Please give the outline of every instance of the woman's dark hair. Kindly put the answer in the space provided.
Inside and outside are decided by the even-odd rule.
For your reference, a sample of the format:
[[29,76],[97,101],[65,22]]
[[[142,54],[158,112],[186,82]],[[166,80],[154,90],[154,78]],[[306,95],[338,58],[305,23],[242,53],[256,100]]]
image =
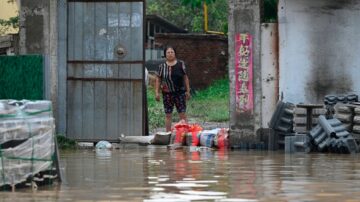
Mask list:
[[166,57],[166,53],[167,49],[171,48],[171,50],[172,48],[176,56],[176,51],[174,47],[169,45],[168,45],[166,46],[165,47],[163,51],[164,57],[165,59]]

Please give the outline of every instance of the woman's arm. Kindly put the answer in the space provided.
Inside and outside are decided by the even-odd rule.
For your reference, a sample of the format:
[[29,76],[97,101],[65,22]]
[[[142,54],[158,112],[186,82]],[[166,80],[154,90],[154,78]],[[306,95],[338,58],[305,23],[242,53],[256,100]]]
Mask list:
[[159,76],[156,76],[155,85],[155,97],[156,101],[160,101],[160,95],[159,91],[160,87],[160,80]]
[[185,96],[186,94],[186,99],[190,99],[191,94],[190,93],[190,88],[189,79],[187,75],[184,75],[184,80],[186,91]]

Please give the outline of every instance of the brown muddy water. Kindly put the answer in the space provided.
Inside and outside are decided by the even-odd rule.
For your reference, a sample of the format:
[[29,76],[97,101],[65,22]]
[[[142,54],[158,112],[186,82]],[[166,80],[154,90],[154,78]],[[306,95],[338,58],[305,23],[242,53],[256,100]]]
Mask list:
[[256,201],[360,201],[360,166],[359,155],[319,154],[285,154],[281,152],[257,151],[217,151],[206,149],[189,148],[181,150],[169,150],[165,147],[159,146],[148,146],[126,145],[117,150],[90,150],[60,151],[61,170],[63,182],[49,186],[41,187],[35,191],[28,189],[20,189],[15,192],[0,192],[0,201],[140,201],[217,201],[221,202]]

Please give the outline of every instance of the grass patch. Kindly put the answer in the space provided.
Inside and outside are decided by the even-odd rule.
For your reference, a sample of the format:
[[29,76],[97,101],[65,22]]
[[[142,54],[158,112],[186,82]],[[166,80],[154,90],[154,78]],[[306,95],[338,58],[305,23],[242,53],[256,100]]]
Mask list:
[[[188,105],[187,114],[188,118],[197,122],[211,121],[216,122],[222,122],[229,121],[229,78],[219,80],[215,81],[211,86],[206,89],[198,91],[194,94],[187,104]],[[164,121],[165,115],[163,109],[162,101],[157,103],[155,100],[155,95],[153,87],[149,86],[147,90],[148,108],[149,127],[150,131],[160,127],[164,127]],[[174,122],[178,121],[178,116],[176,112],[174,112],[173,117]]]
[[60,149],[76,149],[76,141],[68,138],[63,135],[59,134],[57,135],[56,136],[59,150]]
[[210,121],[221,122],[229,120],[229,81],[226,77],[226,79],[217,80],[208,88],[197,92],[193,97],[188,103],[188,109],[187,111],[189,118],[195,118],[201,121]]

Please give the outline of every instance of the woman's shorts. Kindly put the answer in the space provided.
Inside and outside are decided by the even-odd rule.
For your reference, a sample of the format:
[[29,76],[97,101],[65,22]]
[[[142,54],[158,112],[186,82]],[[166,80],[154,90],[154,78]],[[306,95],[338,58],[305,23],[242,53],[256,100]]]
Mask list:
[[163,91],[163,98],[164,110],[166,114],[169,114],[173,112],[173,110],[174,104],[176,108],[178,113],[181,113],[186,112],[186,98],[185,93],[164,93]]

